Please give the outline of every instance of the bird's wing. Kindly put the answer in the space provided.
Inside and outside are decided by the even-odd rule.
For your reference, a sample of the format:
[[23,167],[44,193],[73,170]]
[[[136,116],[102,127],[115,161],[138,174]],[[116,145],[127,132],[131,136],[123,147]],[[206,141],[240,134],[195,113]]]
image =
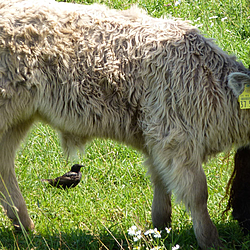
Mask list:
[[57,178],[63,178],[74,179],[79,178],[79,174],[75,172],[68,172],[66,173],[60,177]]

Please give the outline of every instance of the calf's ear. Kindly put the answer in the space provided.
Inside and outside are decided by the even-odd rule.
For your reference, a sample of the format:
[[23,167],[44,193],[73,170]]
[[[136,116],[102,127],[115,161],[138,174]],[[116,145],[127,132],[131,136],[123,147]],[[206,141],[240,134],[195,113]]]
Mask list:
[[239,96],[244,90],[246,84],[250,84],[250,76],[249,76],[246,74],[238,72],[233,72],[235,73],[231,73],[228,77],[228,84],[229,88],[231,88],[235,96],[238,98]]

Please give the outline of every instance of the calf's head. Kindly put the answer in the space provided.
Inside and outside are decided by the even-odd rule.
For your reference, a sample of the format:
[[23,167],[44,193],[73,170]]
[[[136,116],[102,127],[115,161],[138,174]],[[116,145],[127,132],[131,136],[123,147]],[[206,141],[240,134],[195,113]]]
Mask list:
[[239,96],[244,90],[246,84],[250,84],[250,76],[246,74],[238,72],[233,72],[235,73],[231,73],[228,78],[228,85],[232,90],[235,96],[238,98]]

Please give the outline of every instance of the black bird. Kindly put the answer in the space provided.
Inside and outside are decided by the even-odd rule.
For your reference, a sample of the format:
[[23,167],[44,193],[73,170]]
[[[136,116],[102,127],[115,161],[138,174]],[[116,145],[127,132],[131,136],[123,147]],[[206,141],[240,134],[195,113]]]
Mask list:
[[72,166],[70,171],[61,176],[54,179],[42,179],[43,182],[48,182],[49,184],[50,185],[55,187],[64,189],[68,188],[72,188],[76,186],[80,181],[82,177],[82,172],[81,174],[80,169],[84,166],[82,165],[76,164]]

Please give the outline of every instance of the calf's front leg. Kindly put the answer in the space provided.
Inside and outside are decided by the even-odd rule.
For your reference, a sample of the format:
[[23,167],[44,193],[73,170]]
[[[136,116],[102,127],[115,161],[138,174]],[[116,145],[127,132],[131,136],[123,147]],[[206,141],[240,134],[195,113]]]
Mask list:
[[158,228],[159,229],[164,229],[165,227],[169,227],[171,223],[171,215],[172,211],[171,204],[171,192],[168,192],[167,189],[166,185],[164,185],[162,177],[159,173],[157,167],[153,164],[153,160],[150,156],[146,162],[146,165],[148,165],[149,172],[151,176],[151,181],[153,185],[154,189],[154,194],[153,199],[151,217],[152,215],[152,220],[154,227]]
[[[221,242],[220,242],[217,230],[210,218],[207,208],[207,203],[208,195],[206,177],[202,167],[201,160],[197,159],[197,154],[192,155],[193,150],[187,151],[187,146],[183,148],[175,148],[166,146],[163,152],[160,151],[165,147],[160,147],[155,150],[155,155],[154,168],[150,170],[153,177],[157,175],[161,177],[161,182],[153,181],[155,185],[155,190],[152,213],[153,222],[157,227],[161,227],[169,221],[170,215],[170,205],[166,205],[170,202],[170,192],[172,191],[175,193],[177,201],[183,201],[187,208],[191,213],[193,224],[195,234],[199,245],[202,249],[217,248],[221,247]],[[179,145],[185,145],[184,143]]]

